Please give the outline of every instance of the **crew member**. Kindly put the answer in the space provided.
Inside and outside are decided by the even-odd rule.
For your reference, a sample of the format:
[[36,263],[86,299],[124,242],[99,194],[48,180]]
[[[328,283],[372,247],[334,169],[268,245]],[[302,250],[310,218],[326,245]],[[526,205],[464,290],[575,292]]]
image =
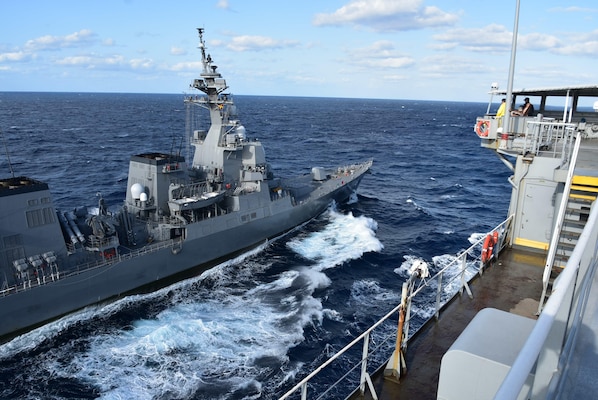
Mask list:
[[512,117],[513,116],[533,116],[534,112],[534,108],[532,104],[530,102],[528,97],[524,98],[524,103],[520,109],[520,110],[515,111],[515,110],[511,112]]

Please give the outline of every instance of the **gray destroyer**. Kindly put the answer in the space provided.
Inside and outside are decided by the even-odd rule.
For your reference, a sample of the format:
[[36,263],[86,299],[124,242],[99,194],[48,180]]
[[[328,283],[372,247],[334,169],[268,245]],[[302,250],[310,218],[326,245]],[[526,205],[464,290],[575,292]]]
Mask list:
[[142,288],[163,284],[192,273],[196,274],[238,253],[259,245],[319,215],[333,202],[345,202],[356,190],[363,176],[371,168],[372,160],[331,169],[313,167],[311,173],[288,179],[276,177],[266,159],[262,142],[247,139],[245,129],[237,117],[232,96],[226,92],[228,87],[206,50],[202,29],[198,29],[203,70],[190,86],[204,94],[184,97],[188,109],[208,110],[209,130],[203,130],[188,126],[190,144],[194,149],[192,165],[180,154],[160,152],[133,155],[130,160],[125,203],[112,213],[100,197],[97,213],[90,214],[85,206],[65,212],[55,209],[48,184],[31,178],[11,176],[0,180],[0,336],[4,339],[86,306],[111,299]]

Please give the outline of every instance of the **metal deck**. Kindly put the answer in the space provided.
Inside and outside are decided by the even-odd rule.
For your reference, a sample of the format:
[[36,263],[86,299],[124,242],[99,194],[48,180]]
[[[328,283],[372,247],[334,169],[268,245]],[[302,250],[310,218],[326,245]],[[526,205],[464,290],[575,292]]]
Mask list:
[[[485,270],[483,275],[475,278],[470,285],[474,299],[469,298],[466,293],[456,297],[445,306],[438,321],[432,318],[410,341],[406,356],[407,374],[402,377],[399,383],[384,378],[383,369],[376,372],[372,378],[379,400],[414,399],[422,400],[429,399],[436,399],[441,361],[444,354],[477,313],[480,309],[491,307],[534,319],[542,289],[542,275],[545,259],[544,255],[516,249],[506,249],[492,266]],[[366,392],[365,399],[372,399],[371,393]],[[357,395],[350,398],[362,398]]]

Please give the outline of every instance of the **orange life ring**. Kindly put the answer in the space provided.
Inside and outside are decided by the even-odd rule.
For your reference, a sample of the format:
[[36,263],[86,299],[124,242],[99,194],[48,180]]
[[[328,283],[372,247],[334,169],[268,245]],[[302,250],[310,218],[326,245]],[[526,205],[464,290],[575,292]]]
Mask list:
[[485,264],[491,259],[495,242],[492,234],[488,234],[485,239],[484,242],[481,255],[481,261]]
[[490,121],[486,120],[480,120],[476,123],[475,130],[476,134],[480,137],[487,137],[489,133],[490,129]]
[[109,248],[111,249],[104,250],[104,258],[109,259],[110,259],[116,256],[116,250],[113,248]]

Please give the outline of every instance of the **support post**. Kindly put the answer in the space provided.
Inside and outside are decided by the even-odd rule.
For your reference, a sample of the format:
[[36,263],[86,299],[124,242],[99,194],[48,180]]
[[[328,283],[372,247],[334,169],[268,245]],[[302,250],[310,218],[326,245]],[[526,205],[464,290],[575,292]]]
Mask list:
[[402,348],[403,336],[403,329],[405,321],[405,313],[407,308],[408,290],[410,278],[407,282],[404,282],[402,288],[401,305],[399,309],[399,317],[395,349],[384,371],[384,378],[398,382],[402,374],[406,373],[406,364]]

